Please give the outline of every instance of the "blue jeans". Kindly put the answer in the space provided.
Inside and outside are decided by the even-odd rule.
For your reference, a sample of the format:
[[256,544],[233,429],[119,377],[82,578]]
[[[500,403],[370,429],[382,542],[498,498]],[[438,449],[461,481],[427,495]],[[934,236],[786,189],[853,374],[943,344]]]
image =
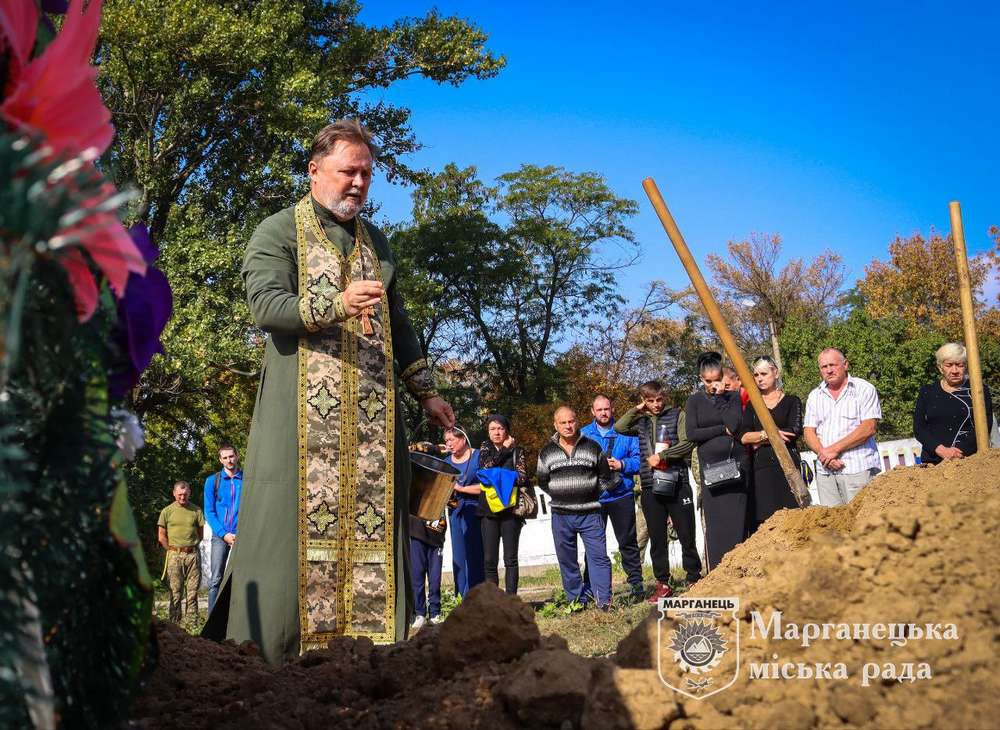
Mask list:
[[[442,548],[433,546],[411,537],[410,542],[412,569],[412,583],[415,599],[415,616],[423,616],[428,609],[430,618],[440,615],[441,605],[440,589],[443,561]],[[427,592],[425,595],[425,576],[427,585]]]
[[450,535],[452,542],[453,572],[457,595],[467,596],[469,590],[485,580],[484,555],[480,519],[477,513],[478,499],[459,499],[459,505],[449,512]]
[[211,571],[210,575],[208,601],[208,609],[210,613],[217,599],[227,560],[231,547],[224,539],[213,534],[211,542],[211,556],[210,567]]
[[577,557],[577,535],[582,539],[585,550],[585,559],[594,599],[599,607],[605,607],[611,604],[611,562],[607,553],[604,521],[600,511],[578,514],[553,512],[551,523],[555,549],[563,584],[568,600],[586,603],[589,597],[585,592]]

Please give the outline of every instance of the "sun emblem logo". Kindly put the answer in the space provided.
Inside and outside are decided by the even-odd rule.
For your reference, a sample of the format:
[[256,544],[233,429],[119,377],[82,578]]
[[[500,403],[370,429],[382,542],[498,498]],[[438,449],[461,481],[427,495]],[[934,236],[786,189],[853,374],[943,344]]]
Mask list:
[[697,674],[708,672],[718,665],[727,650],[727,643],[712,623],[698,621],[683,622],[672,634],[670,647],[673,651],[674,659],[685,671]]

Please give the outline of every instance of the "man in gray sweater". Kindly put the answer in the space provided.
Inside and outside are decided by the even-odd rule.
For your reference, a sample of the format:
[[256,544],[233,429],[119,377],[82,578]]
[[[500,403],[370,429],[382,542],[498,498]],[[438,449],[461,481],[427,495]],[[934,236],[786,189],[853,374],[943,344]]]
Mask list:
[[[599,609],[608,610],[611,604],[611,563],[608,555],[599,495],[614,486],[613,476],[600,444],[579,434],[575,411],[566,406],[559,406],[554,415],[555,436],[540,450],[536,475],[539,487],[549,495],[552,514],[552,531],[563,584],[568,600],[585,605],[592,597]],[[577,535],[582,539],[593,595],[585,595],[577,554]]]

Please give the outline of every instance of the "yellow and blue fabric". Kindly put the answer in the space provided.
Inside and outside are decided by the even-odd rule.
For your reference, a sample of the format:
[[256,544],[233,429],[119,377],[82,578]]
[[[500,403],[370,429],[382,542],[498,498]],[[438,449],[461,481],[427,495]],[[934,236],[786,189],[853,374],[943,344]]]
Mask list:
[[496,467],[481,469],[477,472],[477,477],[483,486],[483,491],[490,511],[494,513],[500,512],[515,505],[517,498],[516,484],[519,474],[514,470]]

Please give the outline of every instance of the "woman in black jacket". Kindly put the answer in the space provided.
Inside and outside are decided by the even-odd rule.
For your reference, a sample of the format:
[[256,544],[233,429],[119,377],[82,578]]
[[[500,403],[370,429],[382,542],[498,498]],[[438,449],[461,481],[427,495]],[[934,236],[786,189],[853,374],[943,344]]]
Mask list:
[[[793,509],[798,507],[797,503],[767,435],[753,408],[744,410],[742,424],[738,435],[742,444],[750,451],[752,467],[751,509],[749,531],[753,531],[779,509]],[[800,467],[800,456],[795,443],[803,434],[803,406],[801,400],[795,395],[786,394],[779,386],[779,373],[773,358],[763,355],[753,362],[754,379],[796,466]]]
[[[705,389],[690,396],[686,405],[686,427],[688,439],[696,444],[700,469],[701,497],[706,539],[706,566],[709,571],[718,564],[727,552],[741,542],[746,535],[748,501],[747,478],[747,466],[744,447],[736,441],[735,436],[741,425],[742,409],[738,392],[723,390],[721,355],[715,352],[701,354],[698,359],[699,374]],[[704,486],[704,472],[710,465],[733,458],[740,465],[741,477],[733,482],[716,486]]]
[[[943,377],[939,382],[923,386],[920,391],[915,405],[913,431],[916,438],[922,445],[921,462],[935,464],[947,459],[959,459],[977,452],[977,444],[971,397],[967,373],[967,350],[962,344],[948,342],[936,351],[937,366]],[[984,385],[984,396],[987,418],[987,432],[992,428],[993,416],[990,390]]]
[[[505,571],[505,592],[512,595],[517,593],[519,579],[518,550],[520,532],[525,523],[524,519],[515,515],[513,505],[498,512],[492,512],[487,502],[485,491],[480,491],[478,511],[482,533],[486,580],[495,584],[499,582],[498,569],[500,545],[502,540]],[[510,434],[510,420],[503,415],[493,414],[486,420],[487,439],[480,448],[479,469],[502,468],[516,471],[518,475],[516,488],[526,487],[528,483],[524,455]]]

